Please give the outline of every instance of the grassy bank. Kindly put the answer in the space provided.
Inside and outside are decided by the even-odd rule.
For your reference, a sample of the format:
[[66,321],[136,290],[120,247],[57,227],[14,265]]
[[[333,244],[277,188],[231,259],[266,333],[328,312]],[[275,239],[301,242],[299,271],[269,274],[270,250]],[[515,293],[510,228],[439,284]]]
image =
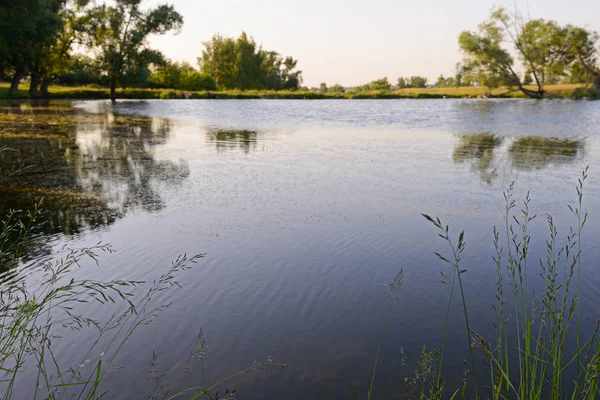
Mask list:
[[[462,87],[458,88],[426,88],[420,89],[416,88],[382,91],[336,93],[323,94],[310,91],[261,91],[257,90],[241,91],[236,90],[209,92],[205,91],[195,92],[190,92],[166,89],[141,89],[131,88],[117,90],[118,97],[124,99],[183,99],[187,98],[202,99],[261,99],[265,98],[288,99],[406,99],[475,98],[484,96],[498,98],[526,98],[524,94],[519,91],[505,87],[491,90],[484,87]],[[56,99],[109,99],[109,88],[85,87],[50,86],[49,91],[49,98]],[[566,85],[547,85],[547,98],[570,98],[573,92],[582,85],[572,84]],[[19,95],[15,98],[22,99],[28,99],[28,84],[22,84],[19,88]],[[0,99],[8,98],[8,83],[0,83]]]

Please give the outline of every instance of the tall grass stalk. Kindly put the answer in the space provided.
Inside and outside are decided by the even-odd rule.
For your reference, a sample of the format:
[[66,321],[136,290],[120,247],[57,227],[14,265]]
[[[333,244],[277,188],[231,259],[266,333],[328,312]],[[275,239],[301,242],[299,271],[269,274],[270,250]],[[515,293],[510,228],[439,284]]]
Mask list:
[[447,330],[447,323],[449,315],[455,278],[458,280],[462,303],[463,312],[465,320],[466,330],[469,349],[471,372],[473,376],[475,399],[479,398],[477,382],[477,376],[475,368],[475,360],[472,342],[473,344],[471,329],[469,322],[467,304],[464,291],[462,276],[467,270],[461,270],[460,264],[461,258],[465,248],[466,243],[464,239],[464,230],[459,235],[457,244],[454,243],[450,237],[448,225],[443,225],[439,218],[433,218],[423,213],[423,217],[433,224],[439,231],[438,236],[448,243],[451,250],[452,256],[448,258],[437,252],[435,254],[439,259],[453,267],[453,282],[451,286],[451,295],[446,316],[446,325],[444,329],[444,335],[443,342],[445,346]]
[[[531,277],[530,251],[532,240],[529,227],[536,217],[531,211],[531,197],[528,192],[518,213],[513,193],[515,188],[514,181],[504,193],[505,209],[503,233],[494,226],[493,237],[495,253],[493,257],[496,275],[496,291],[494,309],[497,317],[494,323],[495,338],[492,343],[470,329],[462,276],[466,271],[461,269],[460,262],[465,247],[464,232],[460,233],[457,243],[451,240],[449,227],[439,219],[424,215],[439,231],[439,236],[449,244],[452,252],[451,258],[435,253],[444,262],[452,266],[460,289],[466,329],[470,345],[475,344],[482,349],[485,362],[489,368],[490,392],[480,398],[529,400],[594,399],[599,394],[598,381],[600,373],[600,319],[592,333],[585,339],[581,321],[582,233],[589,215],[583,209],[584,183],[589,175],[586,167],[576,185],[577,204],[568,207],[577,220],[577,227],[571,227],[562,241],[553,216],[545,215],[549,235],[545,242],[545,254],[538,261],[539,273],[544,285],[542,293],[536,293]],[[479,399],[473,346],[470,346],[470,373],[473,377],[474,399]],[[440,363],[443,359],[448,320],[451,308],[453,284],[450,285],[451,296],[448,303]],[[572,352],[566,344],[572,335],[577,348]],[[505,283],[511,288],[510,292],[505,291]],[[513,362],[518,368],[510,368]],[[504,244],[501,236],[506,235]],[[438,374],[441,378],[441,365]],[[573,325],[576,331],[571,333]]]

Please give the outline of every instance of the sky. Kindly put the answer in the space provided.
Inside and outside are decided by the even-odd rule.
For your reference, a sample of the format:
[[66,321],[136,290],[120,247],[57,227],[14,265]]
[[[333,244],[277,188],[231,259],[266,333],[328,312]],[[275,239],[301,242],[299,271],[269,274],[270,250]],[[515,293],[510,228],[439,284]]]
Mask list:
[[[177,35],[171,34],[150,38],[150,44],[174,61],[187,61],[195,65],[203,49],[202,42],[210,39],[215,33],[236,38],[243,30],[265,48],[299,60],[298,68],[303,71],[304,85],[311,87],[325,82],[329,85],[338,83],[344,86],[356,86],[387,76],[390,82],[395,82],[399,76],[421,75],[434,82],[440,74],[453,77],[456,63],[460,61],[457,39],[462,30],[475,30],[478,24],[487,18],[492,7],[502,5],[512,9],[516,6],[533,17],[554,20],[562,24],[571,23],[600,31],[600,1],[594,0],[441,0],[308,0],[300,1],[278,0],[168,0],[184,18],[184,26]],[[146,0],[147,7],[165,0]]]

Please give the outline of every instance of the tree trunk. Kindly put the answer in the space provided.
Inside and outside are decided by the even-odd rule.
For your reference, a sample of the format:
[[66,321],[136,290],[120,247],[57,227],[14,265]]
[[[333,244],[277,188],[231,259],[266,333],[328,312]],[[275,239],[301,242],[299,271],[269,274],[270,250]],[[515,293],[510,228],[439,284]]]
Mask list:
[[34,99],[38,98],[38,89],[40,81],[40,77],[39,73],[35,72],[31,72],[31,77],[29,93],[30,98]]
[[519,86],[519,89],[526,95],[531,98],[536,99],[542,99],[544,96],[544,91],[542,90],[534,91],[536,90],[531,90],[527,89],[522,86]]
[[18,95],[18,87],[21,80],[24,74],[23,71],[17,69],[14,74],[11,83],[9,91],[9,97],[19,96]]
[[40,89],[41,95],[44,97],[48,97],[49,93],[48,92],[48,88],[52,80],[51,78],[45,77],[44,77],[41,84]]
[[600,91],[600,74],[597,74],[593,82],[593,85],[594,89]]
[[112,103],[115,103],[116,101],[116,79],[115,77],[111,77],[110,82],[110,99]]

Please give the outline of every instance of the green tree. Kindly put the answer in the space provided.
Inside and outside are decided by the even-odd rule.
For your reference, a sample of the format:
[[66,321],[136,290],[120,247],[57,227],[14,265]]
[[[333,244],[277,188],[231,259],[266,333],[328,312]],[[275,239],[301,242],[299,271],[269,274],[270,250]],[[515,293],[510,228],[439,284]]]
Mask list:
[[205,48],[198,62],[203,73],[210,75],[215,79],[218,87],[224,89],[270,89],[279,90],[284,89],[297,90],[302,82],[302,72],[296,69],[298,61],[290,57],[283,58],[278,52],[265,50],[257,46],[253,38],[247,36],[245,32],[237,39],[227,38],[217,34],[211,40],[204,43]]
[[411,76],[409,80],[409,87],[414,88],[423,88],[427,87],[427,78],[419,76]]
[[11,84],[8,95],[16,95],[18,91],[18,85],[28,71],[31,75],[31,88],[36,88],[31,94],[37,96],[37,85],[40,79],[39,70],[43,52],[48,47],[56,41],[57,34],[64,24],[58,12],[64,4],[64,0],[29,0],[27,1],[6,1],[0,2],[0,59],[2,59],[6,69],[10,68],[12,75]]
[[328,88],[326,83],[324,82],[319,85],[319,89],[318,92],[323,94],[328,92]]
[[593,86],[596,90],[600,90],[600,69],[597,65],[597,58],[598,54],[597,45],[599,39],[597,33],[583,28],[570,25],[566,26],[566,61],[569,65],[569,70],[572,81],[585,80],[593,82]]
[[203,43],[205,48],[202,53],[202,57],[198,59],[198,63],[202,71],[214,78],[219,88],[233,88],[237,73],[237,67],[236,42],[231,38],[226,38],[216,33],[211,40]]
[[439,76],[436,82],[436,87],[441,88],[446,87],[446,79],[443,74]]
[[242,33],[235,43],[235,77],[233,81],[233,87],[243,90],[259,88],[263,88],[265,85],[261,68],[262,64],[261,56],[257,49],[257,46],[253,38],[249,38],[245,32]]
[[533,84],[533,77],[532,79],[531,74],[525,74],[524,78],[523,79],[523,85],[529,85]]
[[328,89],[328,93],[338,94],[343,93],[345,93],[345,88],[339,84],[334,84]]
[[[565,68],[568,64],[568,29],[561,27],[553,21],[548,21],[541,19],[525,20],[519,12],[510,15],[503,7],[493,11],[489,20],[481,24],[477,32],[464,31],[459,38],[459,46],[464,55],[463,65],[470,74],[476,77],[480,84],[493,88],[503,85],[516,86],[526,95],[533,98],[542,98],[545,93],[544,86],[548,83],[550,78],[555,79],[566,74]],[[508,50],[502,46],[507,41],[512,44],[517,55],[527,75],[531,76],[537,88],[534,90],[526,89],[515,71],[515,61]]]
[[206,74],[201,73],[195,70],[193,70],[183,78],[181,89],[186,90],[194,91],[209,90],[216,90],[217,88],[215,80],[210,76]]
[[370,86],[370,90],[389,90],[391,86],[389,82],[387,77],[384,77],[384,78],[377,80],[371,82],[369,86]]
[[161,65],[154,71],[147,84],[153,87],[166,88],[182,90],[198,91],[205,90],[216,90],[216,84],[213,78],[206,74],[201,73],[195,69],[189,63],[183,62],[175,62],[167,61]]
[[399,77],[397,81],[397,85],[399,89],[407,88],[408,86],[408,80],[402,77]]
[[140,7],[142,0],[115,0],[110,6],[105,4],[92,8],[86,17],[86,40],[89,47],[94,51],[104,73],[109,77],[111,102],[116,100],[116,88],[118,84],[129,84],[134,80],[138,80],[149,75],[148,67],[153,64],[158,65],[164,63],[164,58],[160,52],[150,49],[147,44],[148,35],[161,35],[173,30],[179,30],[183,23],[183,17],[170,5],[160,5],[153,9],[143,11]]
[[67,85],[80,86],[90,84],[102,85],[107,83],[106,78],[102,73],[97,61],[85,55],[79,54],[75,54],[69,58],[65,70],[57,77],[57,81],[61,84]]
[[[63,2],[58,14],[61,18],[63,23],[57,34],[55,41],[41,52],[41,56],[38,68],[38,72],[42,80],[41,82],[40,91],[44,96],[48,96],[48,86],[61,75],[67,72],[71,62],[73,46],[82,43],[83,26],[82,23],[86,16],[86,7],[90,4],[90,0],[68,0]],[[32,88],[34,91],[38,88]]]

